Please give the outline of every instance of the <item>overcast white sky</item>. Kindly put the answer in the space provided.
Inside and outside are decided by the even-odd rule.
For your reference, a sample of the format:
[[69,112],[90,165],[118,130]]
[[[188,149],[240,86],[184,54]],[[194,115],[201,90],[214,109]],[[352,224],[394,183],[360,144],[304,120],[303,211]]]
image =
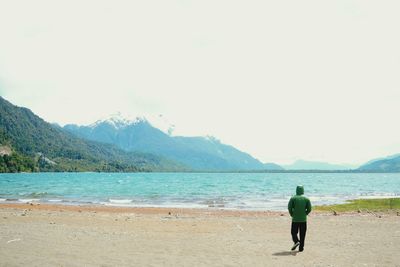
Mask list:
[[117,111],[131,115],[162,114],[176,125],[176,135],[212,135],[251,154],[264,162],[289,163],[297,159],[329,161],[333,163],[362,163],[370,159],[400,152],[400,15],[400,1],[337,0],[333,1],[313,0],[263,1],[205,1],[166,0],[154,1],[70,1],[4,1],[0,0],[0,94],[16,105],[27,107],[49,122],[88,124]]

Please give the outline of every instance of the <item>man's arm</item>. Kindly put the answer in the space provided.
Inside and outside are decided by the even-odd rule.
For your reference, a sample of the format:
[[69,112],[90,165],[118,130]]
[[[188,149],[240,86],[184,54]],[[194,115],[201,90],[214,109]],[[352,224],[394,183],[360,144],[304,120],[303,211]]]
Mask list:
[[307,215],[311,212],[312,208],[311,203],[309,199],[307,199],[306,208],[306,213]]
[[288,203],[288,210],[291,217],[293,214],[293,198],[291,198]]

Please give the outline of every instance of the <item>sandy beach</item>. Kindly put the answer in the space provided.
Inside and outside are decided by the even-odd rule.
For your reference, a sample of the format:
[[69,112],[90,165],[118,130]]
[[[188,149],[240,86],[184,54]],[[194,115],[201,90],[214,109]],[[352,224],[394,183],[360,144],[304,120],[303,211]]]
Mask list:
[[333,215],[329,213],[313,213],[309,216],[307,237],[304,252],[290,252],[291,243],[290,232],[290,218],[287,213],[275,212],[226,211],[212,210],[151,208],[127,208],[75,206],[14,204],[0,204],[0,266],[273,266],[400,266],[399,256],[400,246],[400,217],[395,213],[374,214],[370,213]]

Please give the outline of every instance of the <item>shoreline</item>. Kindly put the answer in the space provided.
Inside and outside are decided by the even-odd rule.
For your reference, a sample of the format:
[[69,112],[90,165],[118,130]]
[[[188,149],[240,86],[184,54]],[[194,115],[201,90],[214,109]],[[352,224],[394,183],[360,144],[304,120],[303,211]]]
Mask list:
[[[163,214],[167,212],[198,214],[206,213],[211,214],[227,214],[231,215],[241,214],[245,214],[249,216],[259,216],[267,214],[275,215],[288,214],[287,209],[268,209],[268,206],[264,209],[247,209],[245,208],[241,209],[215,206],[203,207],[196,207],[184,206],[180,207],[174,206],[135,206],[119,204],[107,205],[96,203],[73,203],[75,204],[58,202],[41,202],[40,199],[28,199],[24,201],[11,201],[7,199],[1,199],[4,201],[0,201],[0,208],[36,209],[41,210],[57,210],[80,211],[78,212],[86,211],[120,213],[125,213],[134,212],[146,214]],[[340,202],[336,203],[313,205],[313,213],[329,213],[338,206],[345,206],[361,200],[375,201],[395,199],[399,199],[400,195],[396,195],[392,196],[363,196],[351,199],[346,199]],[[345,212],[347,213],[357,212],[357,210],[350,210]]]
[[[265,210],[263,211],[228,209],[200,208],[178,208],[174,207],[170,208],[166,207],[134,207],[112,206],[90,205],[69,205],[41,203],[0,203],[0,210],[21,210],[25,212],[30,211],[66,212],[70,212],[74,214],[86,213],[121,214],[134,214],[143,215],[166,216],[200,216],[220,218],[225,217],[250,218],[277,217],[286,217],[290,218],[288,211]],[[352,216],[356,215],[363,216],[367,215],[376,216],[400,216],[399,211],[395,209],[391,210],[381,210],[375,211],[365,210],[339,210],[329,207],[334,207],[337,205],[327,205],[325,206],[315,206],[309,216],[311,217],[322,216],[339,216],[347,215]]]
[[250,217],[277,216],[288,215],[287,211],[271,211],[267,210],[263,211],[241,210],[236,210],[205,208],[184,208],[152,207],[134,207],[112,206],[88,205],[72,205],[33,203],[0,203],[0,209],[34,210],[49,211],[67,211],[81,213],[79,212],[110,213],[134,213],[146,215],[174,215],[178,214],[185,215],[203,215],[223,217],[225,216],[232,217],[244,217],[242,216]]
[[311,173],[342,173],[346,174],[346,173],[377,174],[399,174],[400,171],[393,171],[371,170],[345,169],[341,170],[325,170],[311,169],[291,170],[286,170],[228,170],[224,171],[212,170],[206,170],[202,171],[200,170],[192,170],[170,171],[166,170],[162,171],[138,171],[134,172],[130,171],[124,171],[120,172],[114,171],[106,172],[108,171],[45,171],[23,172],[0,172],[0,174],[21,174],[44,173],[251,173]]

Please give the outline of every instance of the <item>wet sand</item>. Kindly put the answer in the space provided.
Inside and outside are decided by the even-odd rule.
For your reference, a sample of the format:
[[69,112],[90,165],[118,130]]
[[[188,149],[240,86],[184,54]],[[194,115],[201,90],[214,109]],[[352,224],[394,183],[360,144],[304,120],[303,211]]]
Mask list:
[[312,213],[309,217],[306,243],[304,252],[291,252],[290,219],[287,213],[271,212],[227,211],[204,209],[133,208],[47,205],[10,204],[0,204],[0,266],[273,266],[400,266],[399,254],[400,248],[400,217],[395,213],[356,213],[340,214],[336,217],[329,213]]

